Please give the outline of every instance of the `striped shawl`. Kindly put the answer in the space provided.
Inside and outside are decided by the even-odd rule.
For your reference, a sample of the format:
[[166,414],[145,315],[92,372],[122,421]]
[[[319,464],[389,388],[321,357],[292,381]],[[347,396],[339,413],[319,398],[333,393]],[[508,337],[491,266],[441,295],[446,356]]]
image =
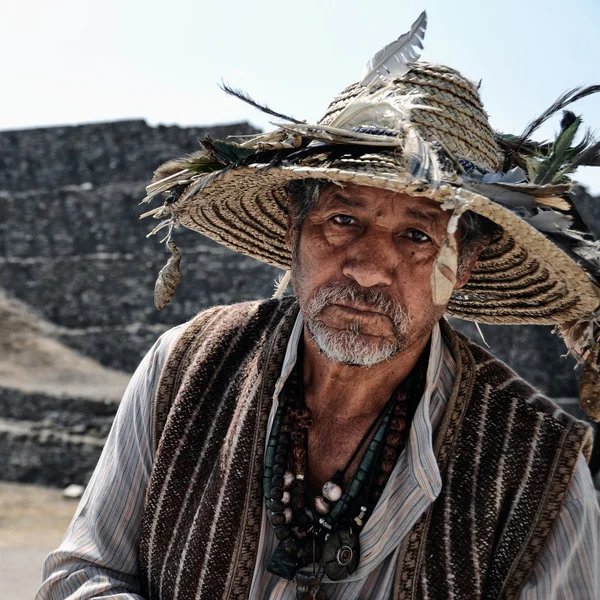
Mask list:
[[[145,506],[139,552],[141,577],[148,600],[211,600],[248,598],[257,552],[262,510],[261,475],[267,423],[275,386],[298,309],[296,301],[292,298],[212,308],[196,316],[176,343],[163,370],[155,403],[154,439],[159,440]],[[457,363],[456,381],[435,441],[435,453],[442,477],[442,492],[430,508],[423,514],[403,544],[396,571],[393,599],[516,598],[535,562],[558,515],[581,451],[589,452],[592,438],[588,426],[569,417],[489,354],[442,323],[442,331]]]

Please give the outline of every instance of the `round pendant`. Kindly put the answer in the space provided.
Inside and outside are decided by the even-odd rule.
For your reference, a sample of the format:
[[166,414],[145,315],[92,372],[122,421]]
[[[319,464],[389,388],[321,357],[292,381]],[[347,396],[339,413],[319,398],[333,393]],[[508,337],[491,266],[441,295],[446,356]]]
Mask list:
[[323,560],[325,573],[333,582],[344,578],[352,574],[357,568],[360,557],[360,548],[358,535],[347,525],[337,525],[330,534],[325,544],[323,551]]
[[338,549],[336,555],[336,559],[337,563],[341,566],[348,566],[351,562],[353,558],[353,549],[349,546],[345,545]]
[[341,487],[332,481],[328,481],[323,484],[322,490],[322,494],[325,498],[331,502],[335,502],[340,499],[343,493]]

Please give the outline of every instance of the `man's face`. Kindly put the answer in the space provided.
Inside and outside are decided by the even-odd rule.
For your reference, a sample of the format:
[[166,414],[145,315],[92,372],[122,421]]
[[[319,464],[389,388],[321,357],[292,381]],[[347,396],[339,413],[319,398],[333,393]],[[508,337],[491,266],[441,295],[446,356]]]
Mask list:
[[347,184],[343,188],[330,183],[321,193],[313,209],[304,222],[299,237],[288,231],[288,240],[293,252],[292,271],[293,285],[309,331],[319,347],[330,359],[346,364],[370,366],[392,357],[429,336],[434,325],[443,315],[445,307],[433,305],[430,280],[434,262],[445,237],[449,216],[433,201],[370,187]]

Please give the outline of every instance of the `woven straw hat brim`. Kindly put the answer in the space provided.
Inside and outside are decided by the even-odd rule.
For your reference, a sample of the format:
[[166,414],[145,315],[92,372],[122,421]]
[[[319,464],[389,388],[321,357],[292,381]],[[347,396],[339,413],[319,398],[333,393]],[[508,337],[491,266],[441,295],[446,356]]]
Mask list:
[[543,235],[517,216],[484,196],[443,184],[436,191],[418,183],[389,158],[379,154],[363,156],[359,159],[343,159],[326,166],[282,166],[265,169],[263,164],[229,170],[215,178],[201,190],[187,199],[187,190],[170,208],[179,223],[239,252],[280,268],[289,269],[291,265],[291,254],[285,243],[288,200],[284,185],[294,179],[322,179],[334,182],[370,186],[417,196],[425,196],[441,202],[456,195],[469,204],[469,209],[490,219],[503,228],[504,236],[481,254],[466,285],[454,293],[448,305],[448,313],[460,318],[491,324],[559,324],[587,316],[598,307],[599,299],[597,289],[588,276],[571,258]]

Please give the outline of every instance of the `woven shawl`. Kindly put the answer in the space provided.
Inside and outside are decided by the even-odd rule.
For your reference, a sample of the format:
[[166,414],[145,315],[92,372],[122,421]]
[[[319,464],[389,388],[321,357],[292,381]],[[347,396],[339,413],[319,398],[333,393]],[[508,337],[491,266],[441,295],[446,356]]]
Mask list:
[[[267,421],[275,386],[298,309],[295,299],[290,298],[216,307],[200,314],[190,323],[173,348],[162,373],[155,403],[154,439],[158,441],[144,512],[139,552],[141,580],[148,600],[211,600],[248,598],[257,553],[262,509],[261,476]],[[444,484],[439,497],[418,521],[403,544],[394,584],[394,599],[516,598],[535,562],[556,519],[573,474],[579,453],[591,449],[591,432],[586,425],[569,417],[514,374],[508,367],[442,323],[442,331],[457,363],[455,386],[435,439],[435,453]]]

